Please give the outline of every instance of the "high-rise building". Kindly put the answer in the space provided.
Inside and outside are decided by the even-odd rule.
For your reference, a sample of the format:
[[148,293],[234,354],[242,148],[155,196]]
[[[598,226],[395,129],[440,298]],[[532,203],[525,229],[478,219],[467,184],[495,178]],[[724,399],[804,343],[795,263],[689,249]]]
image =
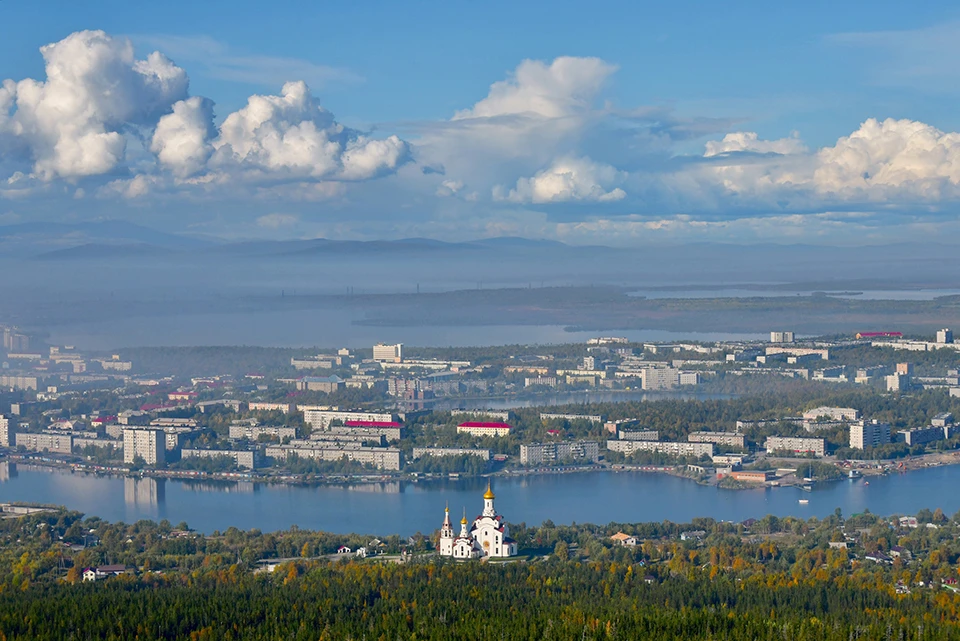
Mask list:
[[858,449],[862,450],[869,447],[875,447],[890,443],[890,425],[886,423],[881,423],[876,420],[868,421],[863,421],[852,424],[850,428],[850,447],[854,449]]
[[771,331],[770,336],[770,343],[794,343],[794,332],[790,331]]
[[937,331],[936,336],[936,342],[940,344],[953,344],[953,337],[952,332],[949,328],[945,328]]
[[646,368],[642,370],[642,390],[659,390],[671,389],[679,385],[679,370],[672,368]]
[[402,362],[402,344],[389,345],[380,343],[373,346],[373,360],[380,362],[391,362],[398,363]]
[[15,428],[10,426],[10,420],[2,415],[0,415],[0,446],[5,447],[15,447]]
[[141,457],[146,465],[156,465],[165,462],[166,436],[164,431],[160,429],[124,429],[123,435],[124,463],[133,464],[136,457]]

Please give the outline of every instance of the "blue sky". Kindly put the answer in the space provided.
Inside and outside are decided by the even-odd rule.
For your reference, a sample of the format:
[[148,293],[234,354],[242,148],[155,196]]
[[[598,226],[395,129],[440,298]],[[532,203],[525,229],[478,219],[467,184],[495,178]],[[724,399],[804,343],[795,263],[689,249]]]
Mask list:
[[24,3],[5,0],[0,6],[0,99],[0,223],[122,218],[173,231],[235,238],[380,237],[429,236],[451,240],[500,235],[547,237],[574,243],[642,244],[681,241],[850,243],[883,242],[956,233],[960,177],[960,117],[956,109],[960,12],[944,2],[909,7],[894,2],[742,2],[732,6],[700,2],[403,3],[173,2]]

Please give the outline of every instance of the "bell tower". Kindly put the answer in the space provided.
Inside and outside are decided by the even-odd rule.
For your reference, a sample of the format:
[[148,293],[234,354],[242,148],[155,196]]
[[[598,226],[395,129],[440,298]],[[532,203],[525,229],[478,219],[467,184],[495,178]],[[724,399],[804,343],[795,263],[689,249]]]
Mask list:
[[486,491],[483,496],[484,500],[484,508],[482,516],[487,517],[496,517],[496,512],[494,506],[494,502],[495,496],[492,490],[489,480],[488,481],[488,486]]

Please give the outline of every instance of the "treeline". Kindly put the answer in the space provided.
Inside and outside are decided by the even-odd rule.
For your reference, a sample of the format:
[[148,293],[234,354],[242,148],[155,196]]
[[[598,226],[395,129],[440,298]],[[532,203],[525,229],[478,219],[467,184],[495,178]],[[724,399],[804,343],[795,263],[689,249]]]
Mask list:
[[940,598],[929,595],[903,599],[876,587],[843,585],[810,577],[796,583],[738,581],[737,577],[699,572],[662,579],[648,578],[634,566],[614,563],[454,564],[373,565],[356,563],[332,564],[291,563],[270,575],[252,576],[231,569],[188,577],[152,576],[142,581],[116,580],[86,586],[48,585],[0,594],[0,627],[6,640],[47,638],[264,640],[269,639],[472,639],[589,640],[632,639],[756,640],[761,639],[844,641],[855,639],[951,640],[960,638],[955,597]]

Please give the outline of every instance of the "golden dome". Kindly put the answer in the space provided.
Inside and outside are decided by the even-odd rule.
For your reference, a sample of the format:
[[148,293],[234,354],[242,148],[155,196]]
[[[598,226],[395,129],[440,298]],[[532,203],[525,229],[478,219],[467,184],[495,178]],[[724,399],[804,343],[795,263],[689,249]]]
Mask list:
[[488,482],[488,487],[483,497],[486,500],[492,500],[496,497],[492,491],[489,481]]
[[465,516],[461,519],[461,524],[464,525],[466,525],[468,521],[467,520]]

